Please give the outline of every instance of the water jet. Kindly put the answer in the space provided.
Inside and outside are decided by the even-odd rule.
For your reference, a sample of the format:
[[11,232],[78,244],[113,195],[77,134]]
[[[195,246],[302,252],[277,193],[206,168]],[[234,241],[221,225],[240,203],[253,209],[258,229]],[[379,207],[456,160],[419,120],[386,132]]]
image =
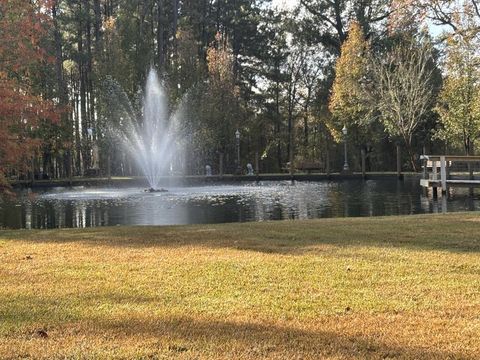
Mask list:
[[178,110],[169,111],[168,98],[155,70],[150,68],[146,83],[140,111],[135,111],[130,101],[118,84],[113,84],[114,98],[111,105],[113,121],[108,125],[107,130],[115,141],[119,142],[121,146],[131,157],[148,182],[148,187],[144,192],[163,192],[167,190],[159,187],[161,178],[170,175],[173,169],[173,164],[183,155],[179,143],[179,121]]

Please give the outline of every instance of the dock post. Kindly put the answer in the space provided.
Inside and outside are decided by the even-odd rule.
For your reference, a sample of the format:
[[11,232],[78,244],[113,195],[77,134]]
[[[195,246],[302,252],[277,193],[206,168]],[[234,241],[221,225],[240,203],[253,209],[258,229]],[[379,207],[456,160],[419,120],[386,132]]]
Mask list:
[[447,184],[446,179],[447,181],[446,168],[446,161],[445,156],[440,156],[440,172],[441,178],[442,194],[446,194],[447,190]]
[[447,213],[447,198],[446,196],[442,196],[441,202],[442,200],[441,206],[442,212],[443,214]]
[[[420,158],[421,158],[423,165],[423,176],[422,176],[424,180],[428,180],[429,179],[428,168],[428,155],[427,157],[424,153]],[[425,196],[428,196],[428,185],[424,187],[423,190]]]
[[259,154],[257,150],[255,153],[255,172],[257,176],[259,173]]
[[438,181],[436,180],[438,180],[437,171],[438,170],[437,167],[437,161],[432,160],[432,180]]
[[468,168],[469,176],[469,180],[473,180],[474,178],[474,170],[471,162],[468,162]]
[[427,179],[429,178],[428,173],[428,157],[423,156],[425,157],[422,158],[423,162],[423,179]]
[[366,158],[365,149],[361,149],[361,160],[362,178],[365,179],[366,177]]

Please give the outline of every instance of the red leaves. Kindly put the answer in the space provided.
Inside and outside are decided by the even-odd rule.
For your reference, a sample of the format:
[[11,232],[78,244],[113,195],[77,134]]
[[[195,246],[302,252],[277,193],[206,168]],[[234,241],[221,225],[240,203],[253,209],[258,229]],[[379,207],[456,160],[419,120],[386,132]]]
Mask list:
[[52,59],[41,46],[43,38],[47,33],[50,20],[46,12],[48,0],[41,0],[33,2],[22,0],[0,0],[0,64],[0,174],[4,179],[4,174],[7,168],[16,167],[26,167],[39,144],[38,140],[33,136],[38,127],[39,122],[47,119],[54,121],[58,119],[53,102],[46,100],[34,93],[32,86],[37,69]]

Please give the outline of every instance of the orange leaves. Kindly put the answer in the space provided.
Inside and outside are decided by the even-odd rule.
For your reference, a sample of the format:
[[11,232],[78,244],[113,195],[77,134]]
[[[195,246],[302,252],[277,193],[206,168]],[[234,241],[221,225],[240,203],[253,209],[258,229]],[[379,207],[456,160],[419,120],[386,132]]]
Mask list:
[[56,121],[58,116],[53,102],[44,99],[33,91],[32,87],[37,70],[52,59],[42,46],[42,42],[47,33],[50,20],[47,14],[49,0],[40,0],[33,2],[22,0],[0,0],[0,65],[0,175],[3,176],[7,168],[16,167],[24,167],[40,143],[33,137],[39,126],[39,121],[44,120]]
[[229,45],[227,40],[222,37],[218,32],[215,38],[215,44],[212,44],[207,50],[207,61],[209,74],[212,80],[221,84],[233,84],[234,80],[233,75],[233,71],[234,59],[231,47]]
[[0,17],[0,32],[2,35],[0,38],[0,60],[4,63],[14,66],[18,69],[34,62],[44,60],[45,52],[40,45],[41,38],[46,35],[49,19],[45,12],[44,1],[38,1],[33,5],[26,1],[22,0],[0,0],[0,13],[6,14]]
[[342,135],[340,130],[344,126],[350,127],[356,125],[360,125],[367,111],[363,99],[361,84],[367,73],[367,68],[370,46],[366,40],[360,24],[356,22],[352,22],[347,40],[343,44],[341,50],[341,55],[337,60],[335,68],[336,74],[329,103],[329,108],[333,116],[332,123],[326,124],[336,141],[340,141]]

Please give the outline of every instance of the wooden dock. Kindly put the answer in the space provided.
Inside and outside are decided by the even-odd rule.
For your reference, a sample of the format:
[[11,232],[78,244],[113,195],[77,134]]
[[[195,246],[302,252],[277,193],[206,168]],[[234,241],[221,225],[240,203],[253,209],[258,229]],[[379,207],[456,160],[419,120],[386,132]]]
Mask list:
[[[423,160],[423,179],[420,180],[420,185],[425,188],[433,188],[436,193],[437,188],[441,188],[443,194],[447,192],[448,187],[480,187],[480,180],[473,178],[472,172],[468,175],[468,179],[459,178],[451,179],[450,170],[454,162],[457,162],[470,164],[475,163],[480,163],[480,156],[469,156],[447,155],[421,155],[420,159]],[[430,166],[431,168],[431,172],[427,171]]]

